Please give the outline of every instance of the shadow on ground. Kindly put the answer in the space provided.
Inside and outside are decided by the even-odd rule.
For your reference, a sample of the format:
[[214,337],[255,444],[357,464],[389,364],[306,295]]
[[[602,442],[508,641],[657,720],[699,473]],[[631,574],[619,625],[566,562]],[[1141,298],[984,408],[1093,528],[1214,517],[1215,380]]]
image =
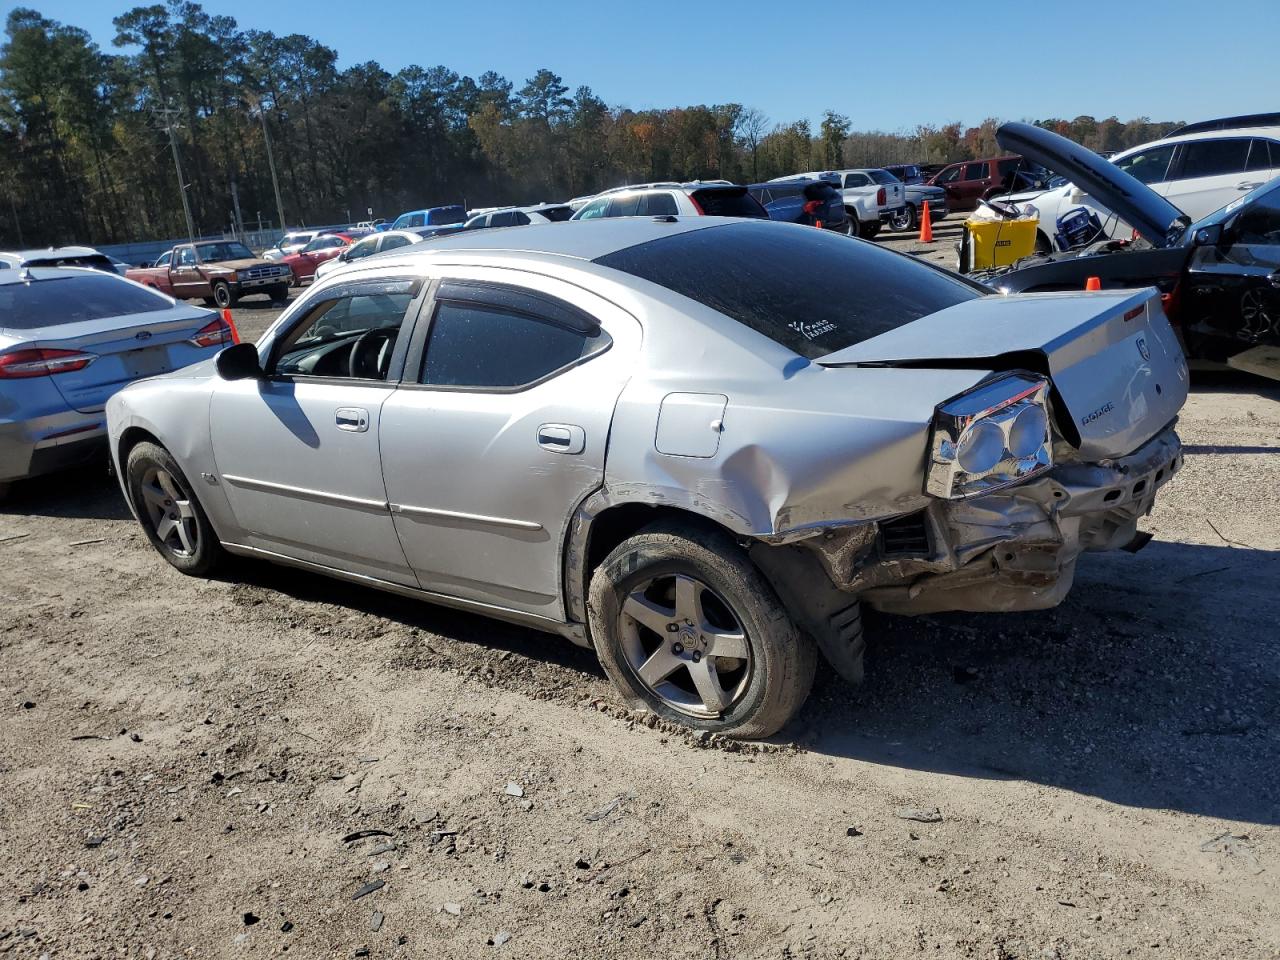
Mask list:
[[[968,777],[1027,780],[1133,807],[1171,809],[1232,820],[1280,824],[1280,597],[1280,552],[1156,542],[1140,554],[1085,556],[1069,600],[1053,611],[1001,615],[943,615],[918,619],[868,616],[867,684],[856,691],[826,679],[790,734],[808,749],[881,764]],[[928,800],[945,806],[945,784]]]
[[130,515],[118,482],[108,474],[105,451],[102,459],[76,469],[15,482],[7,498],[0,502],[0,515],[37,516],[56,518],[115,520],[129,519]]

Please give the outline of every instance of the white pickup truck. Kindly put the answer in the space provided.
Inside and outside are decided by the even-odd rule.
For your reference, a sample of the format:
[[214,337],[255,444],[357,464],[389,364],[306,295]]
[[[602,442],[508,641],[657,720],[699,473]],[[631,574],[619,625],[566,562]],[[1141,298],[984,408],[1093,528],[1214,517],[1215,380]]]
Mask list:
[[857,234],[865,239],[871,239],[894,217],[902,214],[906,205],[905,186],[897,177],[885,170],[876,168],[814,171],[792,176],[827,180],[841,189],[848,217],[856,222]]

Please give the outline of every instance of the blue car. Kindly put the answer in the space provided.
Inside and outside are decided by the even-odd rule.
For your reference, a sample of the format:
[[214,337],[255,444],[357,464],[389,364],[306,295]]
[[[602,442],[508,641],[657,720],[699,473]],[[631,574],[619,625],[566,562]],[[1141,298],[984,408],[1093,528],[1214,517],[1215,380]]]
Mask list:
[[158,375],[210,358],[236,339],[232,327],[214,312],[181,302],[113,273],[90,269],[36,268],[0,270],[0,497],[7,493],[11,482],[73,466],[106,452],[105,402],[111,395],[134,380]]
[[849,222],[840,191],[827,181],[803,178],[755,184],[748,187],[749,194],[763,205],[770,219],[824,228],[840,232],[848,232]]
[[466,209],[463,205],[453,204],[405,212],[396,219],[391,229],[396,230],[414,230],[426,236],[449,232],[460,229],[467,219]]

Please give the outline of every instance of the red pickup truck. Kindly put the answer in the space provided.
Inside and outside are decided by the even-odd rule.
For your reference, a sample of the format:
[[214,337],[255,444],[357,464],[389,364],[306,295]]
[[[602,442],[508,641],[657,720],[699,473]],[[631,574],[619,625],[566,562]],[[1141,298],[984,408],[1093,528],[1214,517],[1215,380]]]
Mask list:
[[247,247],[238,242],[209,241],[177,246],[159,258],[154,266],[127,270],[126,277],[159,290],[177,299],[203,298],[206,302],[221,307],[231,307],[240,297],[261,292],[279,303],[287,300],[293,274],[288,266],[256,257]]

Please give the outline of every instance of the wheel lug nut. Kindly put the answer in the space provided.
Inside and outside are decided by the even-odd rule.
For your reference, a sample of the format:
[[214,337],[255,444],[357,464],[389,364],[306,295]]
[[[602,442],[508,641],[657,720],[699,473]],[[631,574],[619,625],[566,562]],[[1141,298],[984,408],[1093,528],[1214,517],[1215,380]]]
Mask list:
[[679,631],[679,624],[672,622],[667,625],[666,630],[670,633],[674,633]]
[[684,646],[681,642],[677,642],[672,645],[672,650],[674,654],[679,655],[684,652]]
[[700,651],[695,650],[692,654],[692,662],[697,663],[701,661],[702,655]]

